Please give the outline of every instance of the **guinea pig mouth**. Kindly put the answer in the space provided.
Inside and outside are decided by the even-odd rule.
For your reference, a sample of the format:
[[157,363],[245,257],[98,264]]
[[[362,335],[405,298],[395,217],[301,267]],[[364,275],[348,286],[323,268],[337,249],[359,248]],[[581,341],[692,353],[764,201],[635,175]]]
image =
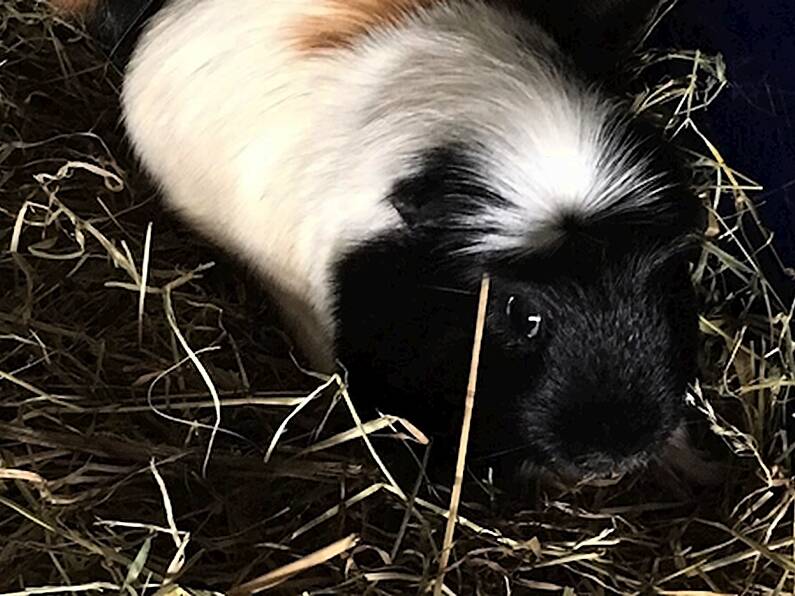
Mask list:
[[594,456],[583,462],[567,463],[561,463],[553,468],[556,475],[563,481],[567,483],[575,483],[581,485],[600,485],[617,482],[625,476],[642,470],[647,467],[653,456],[648,450],[630,456],[618,461],[605,457]]
[[592,458],[581,463],[577,463],[560,460],[553,460],[541,465],[534,459],[526,459],[520,463],[516,472],[516,477],[521,483],[535,481],[549,482],[553,484],[569,487],[580,486],[608,486],[616,483],[626,476],[642,470],[647,467],[654,457],[650,452],[643,452],[617,462],[607,458]]
[[700,459],[689,443],[685,424],[681,424],[668,435],[641,451],[618,460],[608,456],[592,455],[575,462],[553,457],[543,465],[529,459],[522,462],[518,470],[518,477],[523,480],[547,480],[563,486],[609,486],[617,483],[624,477],[641,472],[654,462],[678,469],[683,465],[691,470],[684,470],[700,478],[712,479],[715,475],[714,468]]

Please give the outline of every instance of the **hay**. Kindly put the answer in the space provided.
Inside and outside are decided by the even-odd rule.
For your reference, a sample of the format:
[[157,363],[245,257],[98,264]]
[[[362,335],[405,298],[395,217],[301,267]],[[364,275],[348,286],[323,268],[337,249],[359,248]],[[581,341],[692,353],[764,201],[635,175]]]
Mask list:
[[[47,16],[44,6],[31,0],[4,0],[0,22],[0,591],[18,594],[198,594],[227,591],[296,594],[416,594],[434,585],[442,546],[450,489],[426,481],[427,452],[420,432],[400,419],[358,420],[340,377],[319,379],[296,366],[267,302],[245,275],[196,238],[160,210],[156,195],[130,156],[117,121],[118,77],[78,29]],[[698,489],[663,467],[607,486],[539,487],[536,495],[506,516],[489,478],[468,476],[442,593],[518,594],[539,593],[781,594],[795,590],[795,497],[787,402],[795,377],[791,325],[793,309],[767,281],[763,259],[778,267],[751,203],[758,186],[732,169],[697,128],[698,116],[726,84],[720,59],[690,51],[645,54],[643,72],[658,72],[653,84],[639,92],[637,107],[666,113],[669,133],[697,138],[693,158],[696,189],[712,209],[710,236],[694,274],[702,295],[703,377],[692,393],[693,412],[726,447],[728,472],[720,485]],[[402,457],[408,472],[392,469]]]

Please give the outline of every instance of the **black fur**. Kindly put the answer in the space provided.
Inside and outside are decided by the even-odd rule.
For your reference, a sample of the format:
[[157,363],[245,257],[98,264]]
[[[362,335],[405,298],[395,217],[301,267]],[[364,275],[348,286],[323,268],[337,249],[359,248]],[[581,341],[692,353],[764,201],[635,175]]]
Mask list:
[[166,0],[104,0],[99,4],[98,12],[89,25],[93,34],[116,66],[122,69],[126,65],[147,21],[164,6]]
[[484,224],[479,226],[468,221],[466,225],[460,223],[464,217],[475,215],[486,206],[504,205],[508,202],[492,190],[480,170],[477,158],[461,144],[453,143],[429,151],[417,160],[416,173],[397,181],[387,199],[391,202],[409,228],[412,236],[428,237],[438,244],[437,251],[454,252],[469,245],[474,235],[500,231]]
[[501,0],[530,20],[539,24],[552,36],[579,71],[587,76],[604,82],[622,73],[619,64],[625,61],[644,36],[658,6],[669,4],[669,0],[579,0],[575,2],[566,2],[558,0]]
[[[699,208],[677,173],[676,160],[658,140],[656,171],[667,172],[671,190],[650,212],[625,213],[590,221],[570,220],[564,243],[535,255],[468,254],[457,249],[478,230],[462,230],[457,223],[460,211],[476,213],[485,201],[502,201],[482,181],[472,160],[462,146],[442,146],[425,156],[423,168],[395,184],[391,198],[408,225],[356,248],[339,263],[337,274],[339,333],[338,354],[349,371],[352,395],[388,411],[403,414],[442,434],[457,432],[470,361],[479,278],[486,271],[493,277],[476,407],[474,445],[476,456],[517,452],[533,461],[567,470],[603,472],[646,457],[681,421],[686,387],[695,375],[697,323],[694,293],[687,274],[688,238],[697,230]],[[538,329],[522,325],[528,314],[540,317]],[[648,130],[637,131],[655,142]]]

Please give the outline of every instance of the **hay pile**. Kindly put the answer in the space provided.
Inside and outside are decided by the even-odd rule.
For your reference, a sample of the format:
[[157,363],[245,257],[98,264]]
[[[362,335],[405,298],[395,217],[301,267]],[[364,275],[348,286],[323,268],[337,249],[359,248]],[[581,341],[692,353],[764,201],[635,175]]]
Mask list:
[[[246,276],[161,211],[155,193],[131,158],[116,119],[119,78],[79,30],[47,16],[44,6],[31,0],[3,0],[0,19],[0,591],[21,594],[71,593],[192,594],[223,592],[257,579],[239,594],[266,589],[283,594],[421,594],[436,578],[450,488],[429,483],[422,473],[425,449],[412,439],[410,429],[389,418],[367,426],[369,444],[354,432],[357,427],[339,378],[319,379],[297,367],[267,302]],[[692,393],[693,411],[726,448],[727,479],[716,487],[698,488],[659,470],[609,486],[539,487],[537,496],[505,515],[487,478],[469,478],[443,594],[786,593],[795,590],[795,492],[786,400],[795,379],[790,306],[767,282],[759,264],[766,238],[748,201],[757,187],[729,167],[704,137],[693,160],[697,190],[713,208],[710,237],[694,275],[703,293],[703,381]],[[725,84],[720,60],[694,52],[647,54],[645,63],[670,74],[685,64],[684,76],[666,74],[639,96],[638,107],[667,110],[671,133],[698,135],[698,115]],[[393,474],[387,463],[402,458],[409,473]]]

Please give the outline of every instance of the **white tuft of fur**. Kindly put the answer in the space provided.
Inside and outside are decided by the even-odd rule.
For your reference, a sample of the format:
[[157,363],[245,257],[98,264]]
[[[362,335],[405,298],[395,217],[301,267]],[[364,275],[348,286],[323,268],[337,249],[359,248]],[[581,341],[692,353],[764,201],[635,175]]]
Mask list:
[[654,172],[650,165],[650,159],[631,145],[622,145],[605,132],[618,112],[605,103],[599,103],[598,95],[583,90],[580,105],[565,105],[563,98],[555,111],[544,107],[535,122],[514,125],[513,129],[500,137],[504,142],[491,143],[490,154],[483,157],[488,165],[487,179],[496,194],[507,201],[486,209],[484,214],[465,223],[474,226],[479,224],[489,231],[472,243],[468,250],[475,252],[525,252],[546,247],[559,241],[564,233],[561,223],[566,215],[586,219],[609,213],[613,214],[652,206],[666,188],[662,174]]
[[270,2],[259,0],[176,0],[150,22],[129,65],[123,91],[123,112],[129,136],[142,162],[162,188],[168,204],[208,237],[247,260],[268,283],[316,367],[330,368],[333,362],[334,316],[333,266],[351,246],[404,224],[386,198],[394,183],[414,171],[423,152],[451,142],[470,149],[484,181],[506,200],[506,204],[489,205],[478,219],[461,223],[491,230],[471,240],[469,251],[515,250],[542,246],[553,239],[561,213],[593,214],[610,207],[629,190],[648,190],[645,201],[652,201],[656,182],[631,147],[615,146],[613,107],[596,92],[567,77],[555,44],[541,31],[507,13],[477,1],[444,3],[418,12],[399,26],[384,28],[358,40],[353,47],[309,54],[299,52],[290,37],[308,15],[316,15],[329,0]]

